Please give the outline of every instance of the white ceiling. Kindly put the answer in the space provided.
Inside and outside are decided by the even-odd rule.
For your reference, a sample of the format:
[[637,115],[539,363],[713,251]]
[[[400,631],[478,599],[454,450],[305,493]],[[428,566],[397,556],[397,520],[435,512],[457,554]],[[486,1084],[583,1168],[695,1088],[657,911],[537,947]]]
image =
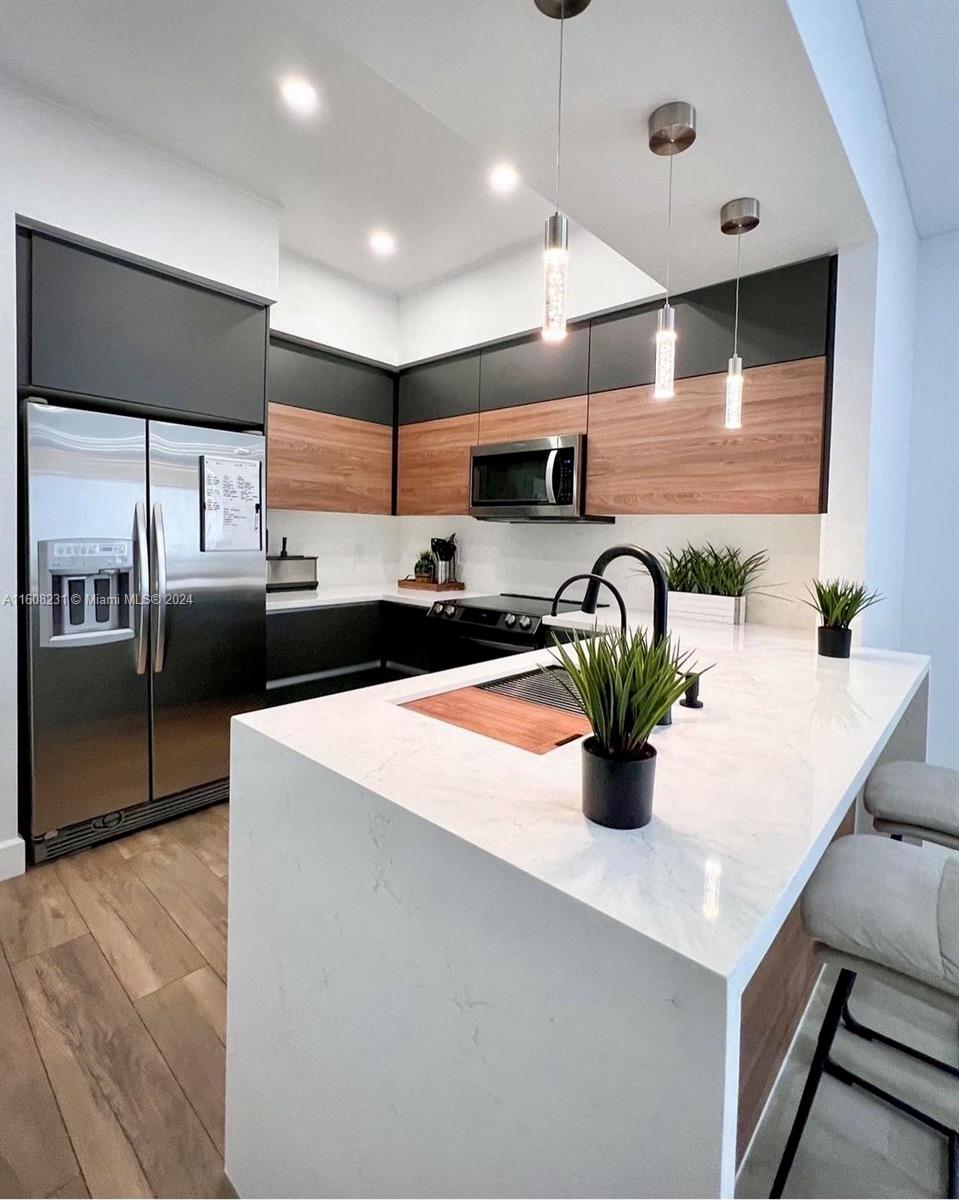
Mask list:
[[[283,205],[280,235],[285,246],[391,292],[402,293],[536,236],[550,210],[545,201],[524,187],[508,199],[494,198],[485,184],[489,159],[322,34],[309,7],[303,17],[280,0],[4,0],[0,6],[0,76],[78,108]],[[296,72],[316,82],[323,94],[323,115],[309,121],[292,118],[277,95],[277,79]],[[367,246],[368,233],[379,226],[395,232],[398,250],[390,260],[376,259]]]
[[[663,279],[666,162],[647,151],[646,118],[655,106],[678,97],[694,103],[700,116],[697,142],[675,162],[673,286],[679,290],[731,276],[735,266],[735,242],[719,233],[718,210],[724,201],[743,195],[757,195],[763,206],[763,224],[743,242],[744,270],[753,270],[828,252],[871,236],[871,223],[785,0],[594,0],[588,10],[567,23],[563,206],[573,219],[656,278]],[[301,13],[487,155],[505,143],[531,185],[548,197],[553,188],[557,23],[542,16],[530,0],[323,0],[290,0],[289,9]]]
[[959,4],[952,0],[858,0],[882,90],[918,232],[924,238],[959,228]]
[[[527,0],[163,0],[0,0],[0,74],[102,119],[281,203],[284,245],[400,295],[504,250],[541,230],[553,189],[557,28]],[[673,288],[679,290],[725,278],[734,271],[735,245],[717,230],[720,203],[745,193],[762,199],[763,223],[742,246],[747,272],[820,254],[870,235],[869,220],[784,0],[597,0],[567,27],[563,206],[572,218],[655,278],[663,278],[666,163],[646,149],[645,117],[655,105],[681,96],[699,109],[699,139],[675,164]],[[324,96],[324,116],[313,122],[295,122],[277,100],[276,79],[294,70],[316,81]],[[493,198],[485,186],[485,170],[498,157],[512,158],[530,187],[507,201]],[[400,243],[394,260],[375,260],[365,244],[370,229],[391,227]]]

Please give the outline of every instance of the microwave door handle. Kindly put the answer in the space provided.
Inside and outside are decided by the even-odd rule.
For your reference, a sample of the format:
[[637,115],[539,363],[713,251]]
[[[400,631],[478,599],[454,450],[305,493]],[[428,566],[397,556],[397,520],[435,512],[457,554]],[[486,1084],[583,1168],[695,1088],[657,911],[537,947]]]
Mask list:
[[155,596],[157,608],[154,629],[153,664],[154,673],[162,673],[165,657],[167,602],[167,578],[165,536],[162,507],[158,502],[153,505],[152,572],[152,589]]
[[133,534],[133,573],[134,577],[132,591],[135,657],[136,673],[142,675],[146,673],[148,658],[148,644],[149,580],[149,554],[147,541],[145,504],[141,501],[136,503],[134,511]]
[[545,480],[547,499],[550,505],[554,505],[557,503],[554,483],[555,469],[559,453],[558,449],[552,449],[547,458]]

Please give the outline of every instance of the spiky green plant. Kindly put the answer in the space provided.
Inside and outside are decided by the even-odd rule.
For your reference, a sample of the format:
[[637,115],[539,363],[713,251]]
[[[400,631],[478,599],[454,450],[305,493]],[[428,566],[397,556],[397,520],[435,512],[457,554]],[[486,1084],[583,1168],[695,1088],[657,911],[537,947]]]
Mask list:
[[610,758],[642,758],[651,731],[699,674],[690,664],[692,654],[683,652],[670,636],[654,644],[644,628],[634,631],[609,630],[596,634],[576,633],[570,643],[556,643],[551,652],[568,675],[568,682],[560,675],[569,690],[580,701],[602,753]]
[[668,584],[671,591],[724,596],[742,596],[752,590],[757,579],[768,563],[768,555],[764,550],[745,557],[740,548],[727,545],[718,548],[710,543],[698,548],[688,543],[679,553],[667,548],[663,558]]
[[820,615],[822,625],[829,628],[846,629],[857,615],[884,598],[877,590],[869,591],[863,582],[837,578],[825,580],[816,579],[806,585],[810,598],[801,600]]

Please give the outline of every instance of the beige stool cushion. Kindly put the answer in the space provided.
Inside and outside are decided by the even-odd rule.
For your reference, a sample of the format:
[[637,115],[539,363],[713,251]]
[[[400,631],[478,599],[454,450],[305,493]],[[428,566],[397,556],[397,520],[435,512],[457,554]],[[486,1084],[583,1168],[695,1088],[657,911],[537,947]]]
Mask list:
[[[801,904],[805,928],[825,958],[855,960],[845,963],[855,970],[878,968],[874,973],[893,984],[897,975],[931,990],[933,1003],[938,992],[952,999],[947,1007],[952,1009],[959,994],[959,853],[937,847],[917,847],[872,835],[852,835],[838,839],[827,850],[806,887]],[[916,994],[917,988],[905,986],[903,990]]]
[[898,831],[922,837],[922,830],[946,836],[942,839],[946,844],[959,846],[959,771],[930,764],[904,761],[887,763],[874,769],[867,782],[864,794],[864,806],[882,828],[896,826]]

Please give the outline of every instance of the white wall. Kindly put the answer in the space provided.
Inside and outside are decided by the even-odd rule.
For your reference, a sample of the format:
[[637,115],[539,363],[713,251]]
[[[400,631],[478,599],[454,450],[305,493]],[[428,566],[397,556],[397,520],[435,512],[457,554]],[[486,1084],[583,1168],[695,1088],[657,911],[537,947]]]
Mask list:
[[959,230],[920,242],[914,373],[914,402],[912,415],[909,488],[902,623],[902,647],[932,655],[928,760],[959,768]]
[[[4,152],[0,179],[0,531],[0,598],[17,594],[16,535],[17,424],[15,302],[15,219],[18,214],[250,294],[272,299],[277,293],[278,212],[272,204],[240,191],[187,164],[4,85],[0,89],[0,143]],[[15,605],[0,602],[0,879],[22,869],[23,847],[17,835],[17,615]]]
[[280,251],[278,299],[270,314],[271,329],[313,341],[392,366],[400,364],[398,301],[395,294],[370,287],[337,272],[319,263],[284,249]]
[[873,241],[841,252],[838,264],[835,344],[828,495],[828,511],[822,518],[819,576],[826,577],[865,578],[869,481],[869,437],[874,349],[874,323],[877,244]]
[[[759,586],[771,596],[755,595],[749,601],[749,621],[812,628],[814,620],[810,610],[793,598],[804,594],[803,585],[816,574],[819,551],[819,518],[815,516],[643,516],[617,517],[615,524],[560,525],[487,523],[464,517],[398,517],[400,566],[403,573],[410,573],[419,550],[429,544],[430,537],[456,533],[459,547],[459,572],[469,588],[488,592],[519,591],[551,596],[559,584],[571,575],[589,570],[599,553],[617,542],[636,543],[656,553],[681,546],[687,541],[738,544],[748,553],[767,549],[771,561]],[[622,589],[630,607],[651,607],[652,593],[648,575],[640,564],[624,560],[611,565],[609,579]]]
[[[539,328],[542,318],[542,241],[533,239],[529,244],[403,298],[399,301],[399,342],[401,363],[409,363]],[[570,225],[568,299],[570,320],[663,295],[663,289],[656,281],[584,229]]]
[[[834,427],[841,435],[833,448],[832,471],[838,487],[825,524],[823,573],[864,576],[887,597],[885,602],[870,609],[861,621],[863,641],[871,645],[894,648],[900,644],[908,485],[909,422],[912,399],[912,349],[918,240],[882,96],[856,0],[789,0],[791,11],[876,230],[875,246],[841,247],[835,356]],[[870,397],[868,425],[863,418],[864,396]],[[857,539],[864,532],[863,549],[857,554]]]

